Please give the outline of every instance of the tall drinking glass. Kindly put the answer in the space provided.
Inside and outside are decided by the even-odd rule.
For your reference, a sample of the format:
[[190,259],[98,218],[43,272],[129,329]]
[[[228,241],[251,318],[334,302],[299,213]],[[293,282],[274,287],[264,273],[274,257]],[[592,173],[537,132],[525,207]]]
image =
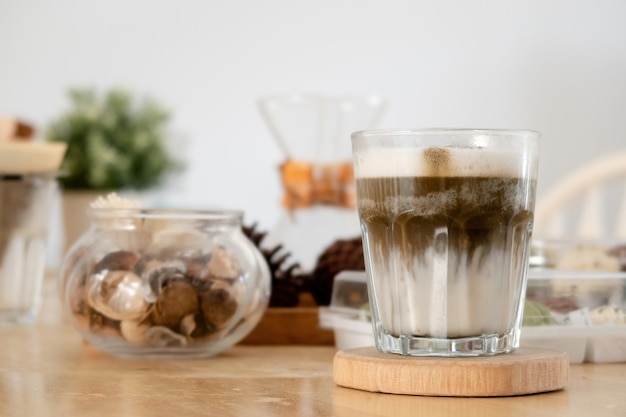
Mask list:
[[519,346],[534,209],[540,134],[532,130],[424,129],[420,130],[378,130],[354,132],[352,138],[358,212],[361,226],[376,348],[381,351],[416,356],[478,356],[511,352]]

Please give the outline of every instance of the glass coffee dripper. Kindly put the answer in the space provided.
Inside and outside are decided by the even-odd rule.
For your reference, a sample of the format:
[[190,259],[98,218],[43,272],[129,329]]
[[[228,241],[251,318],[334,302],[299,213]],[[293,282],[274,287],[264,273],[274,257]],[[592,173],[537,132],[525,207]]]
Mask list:
[[386,101],[379,97],[370,95],[331,96],[311,94],[294,94],[260,98],[258,103],[260,111],[276,142],[284,154],[285,160],[280,168],[284,194],[281,201],[283,212],[275,227],[269,232],[264,243],[271,247],[282,245],[305,272],[312,270],[321,252],[335,240],[358,237],[360,233],[355,201],[350,134],[355,131],[373,128],[377,126],[387,106]]

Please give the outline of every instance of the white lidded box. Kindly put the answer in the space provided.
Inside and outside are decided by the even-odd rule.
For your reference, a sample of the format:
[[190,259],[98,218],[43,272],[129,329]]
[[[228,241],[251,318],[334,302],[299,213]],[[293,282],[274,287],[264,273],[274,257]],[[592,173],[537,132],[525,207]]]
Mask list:
[[372,326],[369,316],[369,309],[366,276],[364,271],[341,271],[334,279],[331,301],[329,307],[319,307],[319,321],[320,327],[334,331],[335,345],[339,350],[369,346],[374,346],[374,339]]
[[[585,242],[561,241],[557,242],[539,241],[534,243],[528,278],[521,346],[550,348],[568,352],[571,364],[587,362],[626,362],[626,325],[624,315],[626,307],[626,246],[618,242],[601,244]],[[334,330],[337,349],[343,349],[374,345],[373,331],[369,318],[366,277],[364,271],[344,271],[336,276],[330,306],[320,308],[320,327]]]
[[521,345],[553,348],[568,351],[571,363],[594,362],[626,362],[626,321],[624,312],[626,308],[626,243],[616,242],[570,241],[534,241],[529,270]]

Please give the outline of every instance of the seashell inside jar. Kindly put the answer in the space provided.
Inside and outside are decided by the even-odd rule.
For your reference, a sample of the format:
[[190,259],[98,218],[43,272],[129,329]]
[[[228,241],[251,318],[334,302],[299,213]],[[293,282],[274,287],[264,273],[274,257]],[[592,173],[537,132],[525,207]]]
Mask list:
[[91,224],[89,230],[77,240],[66,255],[59,274],[59,291],[62,302],[76,328],[92,345],[114,356],[156,358],[179,357],[203,357],[215,355],[241,340],[256,326],[268,306],[271,280],[268,265],[256,246],[242,233],[242,213],[238,211],[196,211],[93,207],[88,212]]

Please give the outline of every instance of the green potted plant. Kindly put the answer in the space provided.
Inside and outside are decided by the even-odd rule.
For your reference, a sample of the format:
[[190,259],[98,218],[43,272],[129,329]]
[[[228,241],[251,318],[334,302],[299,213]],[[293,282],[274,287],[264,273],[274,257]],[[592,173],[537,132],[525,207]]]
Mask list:
[[61,169],[62,175],[59,179],[65,190],[116,190],[127,189],[144,190],[158,185],[168,173],[179,167],[179,163],[174,160],[167,148],[167,135],[166,128],[170,115],[152,98],[138,103],[127,90],[113,89],[101,97],[92,89],[74,89],[69,92],[71,108],[51,124],[47,131],[47,140],[54,142],[63,142],[67,144],[67,151]]
[[48,126],[45,138],[51,142],[63,142],[67,144],[67,150],[61,168],[59,179],[63,192],[66,243],[71,243],[85,228],[86,220],[84,214],[87,204],[99,195],[122,190],[142,191],[158,187],[168,175],[183,167],[174,157],[167,147],[168,137],[167,125],[171,114],[152,98],[137,100],[129,91],[119,88],[112,89],[100,95],[94,89],[82,88],[69,90],[70,107]]

